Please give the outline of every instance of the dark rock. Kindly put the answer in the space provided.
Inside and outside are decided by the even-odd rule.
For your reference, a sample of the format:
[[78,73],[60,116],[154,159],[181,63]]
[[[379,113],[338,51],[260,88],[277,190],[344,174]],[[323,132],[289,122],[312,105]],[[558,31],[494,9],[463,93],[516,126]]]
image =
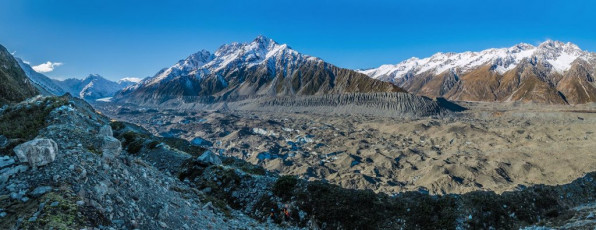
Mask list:
[[198,161],[203,163],[206,164],[221,165],[222,163],[221,159],[215,154],[211,151],[205,151],[202,155],[197,158]]
[[36,188],[31,192],[28,194],[34,197],[38,197],[52,190],[52,187],[50,186],[41,186]]
[[5,136],[1,135],[0,136],[0,148],[5,148],[9,143],[8,139]]
[[12,157],[6,156],[2,156],[4,157],[0,157],[0,169],[13,165],[15,162],[15,161]]
[[0,183],[2,183],[7,182],[10,177],[19,173],[24,172],[28,170],[28,167],[24,165],[19,165],[17,166],[0,170]]

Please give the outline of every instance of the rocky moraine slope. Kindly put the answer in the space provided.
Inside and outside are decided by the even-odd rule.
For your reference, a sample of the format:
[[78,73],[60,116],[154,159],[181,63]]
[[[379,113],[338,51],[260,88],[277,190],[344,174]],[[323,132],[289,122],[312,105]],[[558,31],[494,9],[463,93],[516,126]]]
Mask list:
[[3,108],[0,112],[0,149],[2,154],[0,163],[0,229],[66,229],[96,227],[100,229],[265,229],[286,228],[335,229],[395,229],[516,228],[532,225],[561,226],[594,226],[593,214],[595,207],[589,205],[596,201],[596,183],[593,172],[567,185],[555,186],[540,185],[498,195],[493,192],[474,192],[461,195],[434,196],[417,192],[407,192],[392,196],[365,190],[346,189],[320,181],[309,182],[290,176],[280,176],[235,158],[221,157],[214,153],[194,146],[182,139],[155,137],[141,127],[128,123],[113,121],[98,113],[84,101],[68,96],[60,97],[38,97]]

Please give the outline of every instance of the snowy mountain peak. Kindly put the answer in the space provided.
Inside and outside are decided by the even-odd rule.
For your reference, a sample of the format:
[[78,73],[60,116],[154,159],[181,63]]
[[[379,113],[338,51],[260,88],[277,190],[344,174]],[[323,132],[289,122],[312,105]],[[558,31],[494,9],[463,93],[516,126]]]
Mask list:
[[142,79],[138,78],[130,77],[127,77],[123,78],[117,81],[118,84],[126,83],[127,82],[134,83],[138,83],[142,81]]
[[577,45],[570,42],[565,43],[560,41],[550,40],[546,40],[546,41],[542,43],[537,47],[541,49],[561,50],[581,50]]
[[572,43],[564,43],[559,41],[547,40],[536,47],[526,43],[521,43],[508,48],[493,48],[477,52],[447,53],[438,52],[430,57],[421,59],[413,58],[403,61],[395,65],[383,65],[378,68],[359,71],[376,79],[394,81],[403,77],[409,74],[421,74],[427,72],[435,74],[440,74],[448,70],[458,73],[464,73],[484,65],[491,64],[493,70],[502,74],[516,67],[525,58],[534,58],[538,61],[544,62],[552,66],[552,70],[561,73],[569,69],[573,61],[579,58],[586,60],[594,59],[595,55],[589,52],[581,50],[578,46]]
[[[123,80],[116,82],[104,78],[98,74],[90,74],[83,79],[79,79],[73,78],[62,80],[54,80],[54,83],[61,87],[65,91],[75,96],[89,100],[94,100],[100,98],[110,97],[114,95],[117,91],[129,85],[136,84],[129,81],[123,81]],[[132,79],[130,78],[124,78],[127,79]]]
[[175,78],[181,76],[194,76],[199,78],[206,75],[216,72],[229,69],[233,69],[240,66],[249,67],[265,63],[269,60],[284,57],[292,57],[291,60],[316,59],[316,58],[301,54],[293,50],[287,44],[280,44],[273,40],[261,35],[249,43],[232,43],[223,45],[212,54],[204,50],[194,54],[185,59],[180,61],[172,67],[163,70],[147,81],[147,85],[156,84],[164,80]]
[[208,51],[203,49],[203,50],[200,51],[190,55],[186,60],[191,60],[197,62],[201,62],[205,63],[213,59],[213,54],[212,54]]
[[90,74],[81,81],[85,82],[89,82],[97,80],[104,80],[106,79],[101,76],[102,75],[96,74]]
[[262,35],[259,35],[254,39],[252,43],[260,44],[266,47],[272,44],[279,44],[276,42],[272,39],[266,37]]
[[530,44],[526,43],[520,43],[515,45],[509,48],[513,52],[520,52],[528,50],[532,50],[536,48],[536,47]]
[[565,43],[558,41],[547,40],[539,45],[537,51],[533,54],[539,59],[548,62],[553,68],[556,72],[563,72],[569,69],[574,61],[579,58],[583,59],[587,61],[594,55],[586,51],[581,50],[578,46],[574,44],[569,42]]
[[204,50],[202,50],[198,52],[190,55],[190,56],[185,59],[178,62],[175,66],[176,67],[181,70],[186,70],[196,68],[201,66],[210,61],[214,59],[214,55],[209,52],[210,51]]

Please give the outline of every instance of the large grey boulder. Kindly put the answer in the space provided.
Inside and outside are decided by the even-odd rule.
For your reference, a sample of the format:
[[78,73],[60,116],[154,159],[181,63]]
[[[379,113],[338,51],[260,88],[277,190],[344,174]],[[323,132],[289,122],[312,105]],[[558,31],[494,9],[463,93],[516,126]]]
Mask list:
[[99,131],[99,135],[102,136],[108,136],[112,137],[113,135],[113,131],[110,125],[105,125],[101,127]]
[[222,162],[220,158],[215,154],[211,151],[207,150],[200,156],[196,159],[200,162],[209,165],[211,164],[216,165],[222,165]]
[[119,156],[122,150],[121,142],[117,139],[111,136],[103,136],[102,139],[102,143],[101,148],[102,152],[102,156],[107,159],[113,159],[118,156]]
[[20,162],[27,162],[32,167],[36,167],[45,165],[54,161],[56,157],[58,150],[57,144],[53,140],[44,138],[40,138],[30,141],[26,142],[15,147],[13,151],[14,151]]

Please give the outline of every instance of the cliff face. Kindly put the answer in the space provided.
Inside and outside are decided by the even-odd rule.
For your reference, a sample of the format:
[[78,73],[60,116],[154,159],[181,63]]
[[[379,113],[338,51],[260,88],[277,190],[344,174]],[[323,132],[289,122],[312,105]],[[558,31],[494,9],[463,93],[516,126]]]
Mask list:
[[0,105],[13,102],[18,102],[35,95],[39,94],[38,90],[33,85],[27,77],[15,58],[8,52],[6,48],[0,45]]

